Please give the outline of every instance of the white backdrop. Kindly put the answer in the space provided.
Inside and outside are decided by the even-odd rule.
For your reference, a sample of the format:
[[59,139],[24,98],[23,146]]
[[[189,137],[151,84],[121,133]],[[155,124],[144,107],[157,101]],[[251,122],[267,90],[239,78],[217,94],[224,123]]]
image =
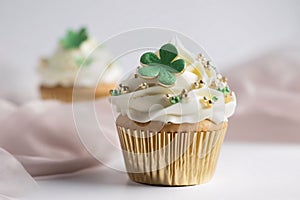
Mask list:
[[169,0],[165,1],[159,0],[144,1],[140,0],[121,1],[111,0],[100,1],[92,0],[75,1],[67,0],[37,1],[32,0],[22,1],[0,0],[0,23],[1,27],[0,44],[0,97],[4,96],[17,102],[29,99],[35,98],[37,94],[35,88],[38,81],[35,70],[37,66],[39,57],[52,53],[57,44],[58,39],[63,36],[67,28],[78,28],[83,25],[87,26],[90,33],[102,41],[117,33],[139,27],[161,27],[173,29],[188,35],[203,46],[218,65],[220,67],[228,67],[251,59],[265,52],[287,45],[294,45],[294,41],[299,41],[298,37],[300,32],[300,0],[250,0],[246,1],[234,0],[221,1],[213,0]]

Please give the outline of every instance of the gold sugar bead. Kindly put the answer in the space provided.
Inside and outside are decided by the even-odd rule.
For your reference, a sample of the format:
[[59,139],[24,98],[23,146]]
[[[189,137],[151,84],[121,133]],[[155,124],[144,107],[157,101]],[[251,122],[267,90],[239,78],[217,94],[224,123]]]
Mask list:
[[210,61],[206,61],[205,66],[207,68],[209,68],[211,66],[211,62]]
[[204,55],[200,53],[199,55],[198,53],[198,59],[202,60],[204,57],[202,56]]
[[129,87],[127,86],[123,86],[121,89],[122,93],[128,93],[129,91]]
[[199,84],[202,88],[205,84],[205,83],[202,79],[199,81]]
[[188,98],[188,94],[183,94],[182,97],[183,99],[187,99]]
[[119,84],[119,89],[122,94],[130,92],[129,91],[129,87],[127,86],[122,85],[124,84]]
[[227,78],[223,76],[221,79],[221,80],[223,83],[227,83],[228,79]]
[[188,97],[188,90],[187,89],[183,89],[180,96],[181,96],[182,99],[187,99]]
[[149,85],[147,83],[143,83],[139,85],[140,90],[141,89],[145,89],[149,87]]
[[226,95],[225,96],[225,103],[228,103],[232,101],[233,100],[232,91],[230,91],[230,93]]
[[232,101],[232,96],[228,95],[226,95],[225,98],[225,103],[228,103]]
[[187,89],[183,89],[181,93],[182,94],[187,94],[188,93]]
[[200,81],[194,82],[194,88],[202,88],[205,84],[205,82],[201,79]]
[[204,105],[206,108],[210,108],[213,104],[213,102],[210,98],[209,100],[205,95],[200,101],[200,103]]
[[215,81],[214,81],[210,84],[210,88],[215,89],[217,88],[217,85]]

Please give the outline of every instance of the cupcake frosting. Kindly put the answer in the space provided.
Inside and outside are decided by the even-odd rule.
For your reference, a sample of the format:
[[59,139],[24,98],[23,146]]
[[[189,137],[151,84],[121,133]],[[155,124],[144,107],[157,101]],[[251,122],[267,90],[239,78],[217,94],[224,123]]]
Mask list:
[[121,82],[119,88],[111,91],[111,102],[122,115],[127,115],[131,120],[143,123],[151,121],[171,122],[175,124],[188,123],[196,123],[206,119],[209,119],[217,124],[227,120],[234,112],[236,105],[236,99],[235,95],[228,86],[227,79],[217,72],[214,66],[202,55],[195,55],[186,50],[180,42],[176,39],[165,45],[157,53],[145,53],[141,58],[141,65],[134,74],[130,75],[127,79]]
[[[69,87],[74,85],[75,81],[77,86],[90,87],[97,85],[99,77],[98,78],[99,70],[107,68],[105,72],[110,76],[104,76],[100,80],[105,83],[114,83],[117,78],[120,74],[120,68],[116,63],[110,64],[112,56],[106,48],[97,48],[98,42],[94,39],[87,36],[85,29],[81,29],[77,32],[69,31],[65,37],[61,39],[59,45],[53,55],[46,59],[42,59],[38,69],[40,76],[42,85],[49,87],[59,86]],[[80,71],[80,76],[77,76],[79,69]]]

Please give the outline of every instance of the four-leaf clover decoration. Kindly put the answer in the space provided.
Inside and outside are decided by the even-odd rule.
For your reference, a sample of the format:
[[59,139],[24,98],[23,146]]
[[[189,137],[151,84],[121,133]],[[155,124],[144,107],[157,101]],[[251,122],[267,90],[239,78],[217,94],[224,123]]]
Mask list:
[[78,48],[81,44],[83,42],[87,39],[88,39],[88,35],[86,30],[85,28],[81,28],[78,32],[70,30],[69,29],[65,37],[60,40],[60,44],[66,49]]
[[175,75],[179,74],[183,72],[185,67],[185,61],[182,59],[174,59],[178,56],[178,52],[175,46],[169,43],[164,45],[159,49],[159,57],[154,53],[153,52],[149,52],[145,53],[141,56],[140,61],[142,63],[143,67],[139,68],[137,71],[138,75],[143,78],[147,79],[148,78],[157,78],[159,84],[163,86],[168,87],[172,86],[176,81],[176,79]]

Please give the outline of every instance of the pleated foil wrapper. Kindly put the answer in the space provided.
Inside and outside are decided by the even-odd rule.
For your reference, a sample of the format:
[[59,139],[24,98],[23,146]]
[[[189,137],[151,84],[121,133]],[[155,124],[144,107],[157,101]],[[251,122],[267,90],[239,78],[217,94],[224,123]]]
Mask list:
[[154,185],[179,186],[184,186],[202,184],[208,182],[213,177],[220,151],[220,149],[224,139],[227,127],[227,123],[223,123],[225,124],[221,129],[210,131],[192,131],[168,132],[170,131],[157,132],[142,130],[136,130],[123,127],[117,124],[118,133],[127,171],[130,179],[136,182]]
[[51,99],[56,100],[57,100],[65,102],[72,102],[73,87],[69,88],[56,87],[50,88],[40,87],[40,95],[42,99],[47,100]]
[[40,94],[41,98],[45,100],[49,99],[53,99],[65,102],[79,101],[83,101],[94,100],[95,98],[99,98],[107,96],[109,96],[109,90],[113,88],[114,88],[114,84],[100,84],[100,85],[95,91],[95,88],[76,88],[75,94],[76,96],[73,100],[73,96],[74,88],[72,87],[64,87],[60,86],[52,87],[47,87],[41,86],[40,89]]

